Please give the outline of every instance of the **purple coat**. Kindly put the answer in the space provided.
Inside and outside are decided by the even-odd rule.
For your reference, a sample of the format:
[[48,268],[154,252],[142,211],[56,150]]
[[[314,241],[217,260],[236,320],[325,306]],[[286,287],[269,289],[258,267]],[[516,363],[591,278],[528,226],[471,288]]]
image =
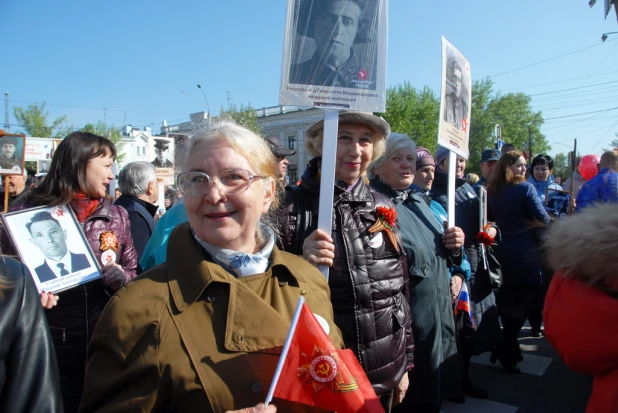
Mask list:
[[[110,298],[116,292],[103,285],[101,279],[93,281],[59,293],[60,299],[57,306],[45,312],[50,329],[59,365],[61,387],[65,411],[76,411],[81,398],[88,343],[101,313]],[[101,264],[100,235],[105,232],[113,231],[118,242],[118,249],[115,262],[123,267],[128,282],[135,277],[138,260],[130,229],[130,223],[127,212],[124,208],[112,205],[108,199],[103,199],[97,208],[82,224],[84,233],[98,263]],[[12,206],[11,211],[26,209],[34,206],[30,204]]]

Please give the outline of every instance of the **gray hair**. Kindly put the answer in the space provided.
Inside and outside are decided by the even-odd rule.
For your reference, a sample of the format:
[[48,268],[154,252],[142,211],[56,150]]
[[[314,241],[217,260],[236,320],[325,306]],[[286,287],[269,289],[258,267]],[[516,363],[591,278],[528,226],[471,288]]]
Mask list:
[[392,132],[386,140],[386,145],[384,152],[380,157],[376,159],[368,166],[367,171],[368,176],[371,180],[376,177],[375,170],[379,169],[394,153],[402,149],[410,149],[415,162],[418,160],[416,150],[416,144],[408,135]]
[[[187,144],[181,155],[180,166],[185,170],[191,154],[198,144],[220,140],[223,141],[231,147],[236,153],[245,158],[254,169],[256,174],[265,178],[265,182],[279,184],[279,180],[275,158],[270,148],[264,139],[252,131],[229,120],[223,120],[214,122],[198,130]],[[257,245],[264,245],[266,235],[259,224],[255,238]],[[277,228],[270,216],[266,214],[261,217],[261,222],[272,228]],[[278,205],[280,192],[275,190],[270,208],[273,211]]]
[[137,197],[146,193],[150,182],[156,181],[155,167],[151,163],[142,161],[137,161],[128,164],[120,171],[118,179],[120,190],[124,195],[134,196]]

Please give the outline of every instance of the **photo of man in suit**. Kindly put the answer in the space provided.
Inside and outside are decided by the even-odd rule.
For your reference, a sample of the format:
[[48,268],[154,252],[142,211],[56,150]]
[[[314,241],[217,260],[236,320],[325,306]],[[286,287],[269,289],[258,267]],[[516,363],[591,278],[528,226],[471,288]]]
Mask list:
[[60,223],[48,211],[42,211],[35,214],[26,225],[31,237],[31,242],[39,248],[45,257],[45,262],[34,269],[41,283],[73,273],[90,267],[90,264],[85,254],[77,254],[69,251],[66,243],[67,235],[66,231],[62,229]]

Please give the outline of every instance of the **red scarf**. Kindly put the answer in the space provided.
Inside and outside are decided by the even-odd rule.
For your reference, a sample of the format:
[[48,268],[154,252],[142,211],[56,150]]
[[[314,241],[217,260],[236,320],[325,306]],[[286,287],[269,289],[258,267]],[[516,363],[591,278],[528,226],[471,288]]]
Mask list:
[[88,196],[82,192],[78,192],[72,196],[72,199],[70,204],[77,216],[78,221],[82,223],[92,214],[99,205],[100,200],[92,199]]

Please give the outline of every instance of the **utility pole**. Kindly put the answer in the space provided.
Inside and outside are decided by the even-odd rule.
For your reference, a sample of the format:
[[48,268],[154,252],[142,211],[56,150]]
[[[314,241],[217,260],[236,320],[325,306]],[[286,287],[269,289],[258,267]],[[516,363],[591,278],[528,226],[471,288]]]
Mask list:
[[533,158],[532,140],[532,133],[530,127],[528,127],[529,137],[529,142],[528,140],[529,146],[529,157],[531,163]]
[[228,107],[228,111],[230,108],[230,102],[232,98],[231,96],[231,92],[229,91],[227,91],[227,95]]
[[9,111],[9,93],[5,91],[5,119],[4,128],[5,132],[10,132],[10,128]]

